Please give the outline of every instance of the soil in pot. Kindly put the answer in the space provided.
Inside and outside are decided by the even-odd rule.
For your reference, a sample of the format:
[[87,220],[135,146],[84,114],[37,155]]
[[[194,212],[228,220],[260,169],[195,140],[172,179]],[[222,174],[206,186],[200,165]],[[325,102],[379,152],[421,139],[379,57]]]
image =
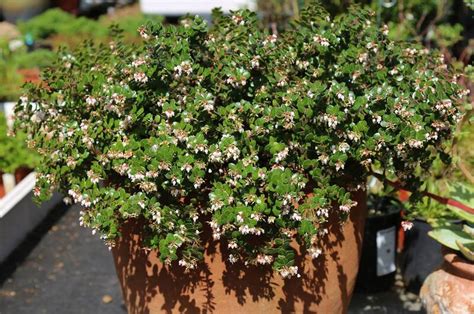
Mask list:
[[369,214],[365,226],[364,244],[362,250],[361,265],[365,265],[359,271],[357,278],[356,288],[356,292],[376,292],[385,291],[391,288],[395,282],[396,268],[397,230],[400,223],[400,213],[402,206],[400,202],[393,198],[370,196],[368,204]]
[[363,229],[366,213],[366,201],[365,192],[358,192],[354,199],[359,203],[352,209],[348,221],[341,227],[336,216],[331,218],[329,233],[325,239],[327,247],[323,249],[323,254],[314,260],[301,254],[298,245],[294,243],[295,252],[298,256],[296,264],[299,268],[300,278],[283,279],[269,268],[263,267],[248,267],[237,264],[228,264],[226,256],[226,246],[224,242],[213,241],[210,232],[204,232],[203,239],[207,243],[204,262],[195,270],[185,273],[183,268],[175,264],[167,267],[160,262],[156,251],[144,251],[140,245],[140,237],[136,232],[139,222],[131,219],[123,225],[121,238],[113,249],[115,265],[129,314],[166,312],[171,313],[198,313],[203,312],[226,313],[299,313],[307,312],[318,313],[346,313],[349,304],[356,278],[363,236]]
[[23,180],[28,174],[32,172],[32,169],[25,167],[20,167],[16,169],[14,173],[15,179],[16,184],[17,184]]
[[439,270],[434,272],[428,276],[423,285],[420,292],[420,297],[424,306],[428,313],[474,313],[474,264],[459,255],[453,250],[443,247],[442,250],[444,260]]
[[402,274],[407,290],[413,293],[418,294],[423,283],[429,274],[436,270],[443,261],[443,256],[441,253],[441,244],[429,236],[428,233],[432,228],[424,219],[415,219],[412,229],[405,233],[405,242],[404,249],[401,255],[400,266]]

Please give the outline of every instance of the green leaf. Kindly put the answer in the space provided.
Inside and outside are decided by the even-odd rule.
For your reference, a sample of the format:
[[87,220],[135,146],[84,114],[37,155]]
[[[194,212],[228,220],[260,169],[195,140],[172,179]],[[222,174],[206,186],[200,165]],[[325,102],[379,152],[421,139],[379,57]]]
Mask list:
[[436,228],[427,234],[443,245],[455,250],[459,250],[459,246],[457,245],[456,241],[463,244],[474,244],[474,239],[470,235],[463,231],[461,226],[457,225],[447,225],[442,227]]

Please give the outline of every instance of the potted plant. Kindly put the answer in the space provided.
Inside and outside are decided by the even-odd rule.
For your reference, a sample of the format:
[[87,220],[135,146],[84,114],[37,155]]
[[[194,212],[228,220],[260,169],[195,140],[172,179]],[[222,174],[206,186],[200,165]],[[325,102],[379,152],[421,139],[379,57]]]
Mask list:
[[[423,285],[420,292],[420,296],[428,313],[437,313],[444,311],[451,313],[470,313],[474,308],[474,291],[472,288],[474,285],[474,211],[466,211],[457,207],[449,206],[447,207],[465,223],[461,224],[453,224],[449,222],[439,222],[435,225],[433,230],[428,234],[443,245],[443,252],[444,261],[439,270],[434,272],[428,276]],[[474,186],[465,184],[456,184],[451,187],[451,197],[455,200],[468,205],[471,209],[474,208]]]
[[56,189],[68,194],[74,202],[82,204],[80,223],[98,232],[112,251],[129,313],[167,311],[298,312],[341,313],[347,310],[357,273],[366,212],[365,182],[369,173],[376,172],[397,177],[410,188],[418,187],[424,174],[418,175],[415,169],[428,169],[434,156],[444,153],[444,141],[452,136],[452,127],[460,117],[456,104],[465,94],[451,78],[451,74],[440,57],[410,44],[391,42],[374,23],[370,12],[356,8],[333,20],[318,6],[310,5],[290,30],[277,36],[259,28],[255,12],[237,11],[226,17],[216,10],[212,28],[199,17],[184,19],[179,26],[150,25],[140,29],[143,44],[125,45],[118,40],[100,48],[89,43],[73,53],[65,52],[44,76],[48,89],[31,84],[16,107],[17,127],[29,133],[29,143],[44,157],[38,168],[36,196],[43,201]]
[[446,213],[446,206],[426,197],[416,210],[414,210],[413,227],[409,230],[405,232],[404,241],[404,247],[401,253],[400,264],[401,271],[405,285],[408,291],[418,294],[423,283],[429,274],[438,268],[443,260],[443,256],[441,253],[441,245],[427,234],[432,230],[430,222],[450,215]]
[[26,136],[23,132],[19,132],[14,136],[11,134],[4,115],[0,113],[0,173],[7,173],[14,174],[15,182],[18,183],[35,167],[38,161],[38,155],[33,151],[27,148],[26,143]]

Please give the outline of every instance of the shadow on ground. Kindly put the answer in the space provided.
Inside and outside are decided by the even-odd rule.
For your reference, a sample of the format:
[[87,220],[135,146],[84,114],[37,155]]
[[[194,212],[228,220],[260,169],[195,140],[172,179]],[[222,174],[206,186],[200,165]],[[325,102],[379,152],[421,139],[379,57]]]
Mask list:
[[[115,271],[111,253],[98,237],[91,234],[90,230],[78,226],[79,208],[59,205],[50,214],[40,226],[34,230],[16,251],[0,267],[0,314],[57,313],[77,314],[82,313],[125,314],[120,288]],[[401,294],[399,288],[392,291],[376,294],[355,294],[349,309],[349,314],[364,313],[419,313],[419,303],[412,299],[417,296]]]

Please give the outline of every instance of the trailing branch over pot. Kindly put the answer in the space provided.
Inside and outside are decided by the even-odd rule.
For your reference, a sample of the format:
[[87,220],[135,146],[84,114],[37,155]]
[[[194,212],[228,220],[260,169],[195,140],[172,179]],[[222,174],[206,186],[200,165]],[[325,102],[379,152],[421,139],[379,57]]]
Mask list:
[[456,105],[465,94],[455,83],[441,57],[417,46],[391,41],[386,37],[387,30],[376,28],[370,13],[355,7],[347,14],[332,20],[320,7],[311,5],[290,30],[277,37],[257,28],[256,13],[237,11],[226,17],[216,10],[211,28],[199,17],[183,19],[180,26],[150,25],[139,30],[144,43],[131,46],[122,44],[119,38],[108,46],[95,46],[89,43],[72,53],[64,52],[44,78],[48,88],[31,85],[16,107],[17,126],[30,134],[30,144],[43,156],[35,192],[40,200],[46,200],[56,188],[66,193],[83,207],[81,222],[99,232],[109,246],[113,246],[125,221],[137,218],[141,223],[143,243],[148,248],[158,248],[161,260],[167,263],[178,260],[180,265],[189,269],[195,268],[203,257],[204,243],[200,235],[210,225],[213,239],[225,241],[228,251],[227,260],[251,265],[269,264],[284,277],[299,275],[291,242],[295,238],[314,259],[321,253],[319,237],[328,232],[328,216],[336,212],[342,225],[355,204],[350,192],[364,187],[367,174],[372,168],[395,177],[408,186],[417,188],[422,180],[419,169],[428,169],[437,155],[449,162],[442,143],[451,137],[453,125],[461,118]]

